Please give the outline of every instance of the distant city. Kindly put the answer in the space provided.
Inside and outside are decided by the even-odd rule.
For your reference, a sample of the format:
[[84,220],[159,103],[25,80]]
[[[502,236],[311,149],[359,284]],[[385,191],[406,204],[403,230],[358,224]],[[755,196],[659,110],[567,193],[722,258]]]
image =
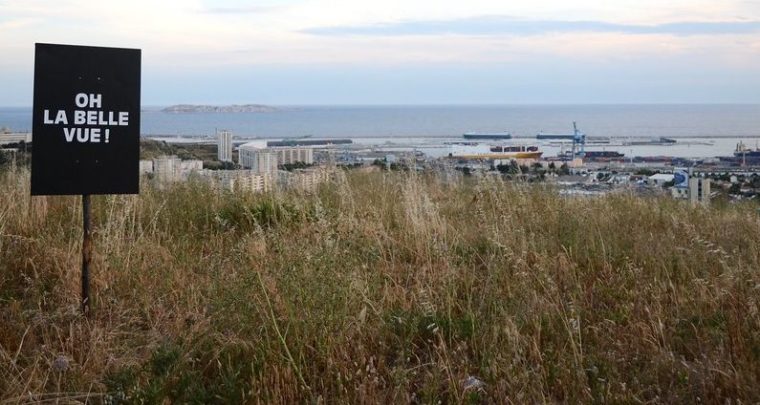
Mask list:
[[[760,120],[760,105],[725,106],[583,106],[384,107],[274,107],[255,104],[226,106],[180,105],[143,111],[143,142],[156,142],[184,150],[178,157],[170,148],[140,161],[140,171],[149,180],[165,185],[197,178],[219,190],[261,193],[281,186],[312,190],[335,173],[335,169],[439,171],[466,176],[497,175],[512,179],[555,184],[567,195],[594,195],[630,189],[640,193],[667,193],[675,198],[706,202],[722,192],[731,199],[754,198],[760,188]],[[24,109],[0,109],[0,143],[8,154],[23,153],[18,146],[32,144],[32,134],[22,129],[30,112]],[[173,134],[167,129],[176,123],[179,129],[190,124],[191,129]],[[560,125],[559,118],[582,116],[589,122],[569,120]],[[544,123],[548,129],[529,134],[529,126],[537,127]],[[319,137],[300,127],[314,126]],[[373,117],[378,120],[374,126],[365,122]],[[447,121],[454,128],[442,133]],[[450,113],[443,124],[435,120]],[[224,123],[244,130],[225,129]],[[455,134],[456,127],[471,129]],[[505,128],[511,122],[516,131]],[[289,136],[274,136],[285,131]]]

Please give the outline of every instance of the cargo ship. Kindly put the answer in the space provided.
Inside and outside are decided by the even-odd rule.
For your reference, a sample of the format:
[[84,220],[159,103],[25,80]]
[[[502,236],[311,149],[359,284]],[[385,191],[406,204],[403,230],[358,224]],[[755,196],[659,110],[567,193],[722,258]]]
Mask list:
[[574,120],[573,125],[573,133],[569,134],[548,133],[541,131],[536,135],[536,139],[541,140],[568,140],[580,144],[586,144],[586,134],[578,130],[576,122]]
[[493,140],[505,140],[512,139],[512,135],[508,132],[480,133],[482,132],[467,132],[463,134],[463,139],[470,139]]
[[572,134],[560,134],[546,133],[542,131],[536,135],[536,139],[541,140],[569,140],[571,141],[576,139],[576,135]]
[[734,153],[734,157],[741,158],[760,159],[760,149],[756,145],[755,149],[751,149],[744,144],[743,142],[739,142],[736,148]]
[[494,145],[475,143],[458,143],[451,144],[448,156],[453,158],[466,159],[538,159],[542,156],[543,152],[539,150],[539,147],[534,145]]
[[[624,154],[616,151],[584,151],[583,154],[576,154],[585,160],[594,161],[607,161],[622,160],[625,156]],[[560,158],[570,159],[573,155],[573,153],[569,151],[558,154]]]
[[760,149],[756,146],[754,150],[746,146],[743,142],[739,142],[736,147],[732,156],[718,156],[719,161],[736,165],[743,165],[747,164],[754,165],[760,164]]
[[660,137],[658,138],[629,138],[623,141],[624,146],[649,145],[673,145],[677,143],[676,139],[664,137]]

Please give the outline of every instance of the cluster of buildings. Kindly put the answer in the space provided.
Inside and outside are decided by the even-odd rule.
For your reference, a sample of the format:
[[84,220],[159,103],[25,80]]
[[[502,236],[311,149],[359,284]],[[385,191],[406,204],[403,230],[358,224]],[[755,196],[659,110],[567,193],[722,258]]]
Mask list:
[[607,190],[623,188],[632,189],[644,194],[653,193],[659,194],[666,193],[676,199],[689,201],[695,204],[708,204],[715,195],[712,189],[712,180],[703,173],[696,173],[690,169],[676,169],[669,173],[658,173],[646,175],[627,172],[593,171],[589,172],[573,170],[571,175],[558,177],[558,181],[561,185],[583,189],[596,186],[606,186]]
[[33,140],[30,132],[11,132],[9,128],[2,127],[0,130],[0,153],[10,155],[12,160],[15,162],[18,154],[26,152],[27,145]]
[[249,192],[263,192],[273,190],[273,177],[249,170],[202,170],[197,172],[198,178],[208,182],[212,187],[218,191]]
[[32,136],[31,132],[13,132],[3,126],[0,130],[0,145],[21,143],[19,142],[32,143]]
[[709,204],[711,197],[711,181],[709,178],[696,176],[692,170],[680,169],[676,169],[672,174],[664,173],[655,174],[649,177],[649,181],[654,184],[661,187],[669,186],[672,197],[677,199],[688,200],[695,204],[698,203]]
[[[141,173],[149,175],[161,185],[169,184],[194,178],[207,182],[215,189],[239,192],[263,192],[278,188],[313,190],[321,183],[329,179],[330,171],[321,167],[311,167],[314,162],[313,148],[296,146],[270,147],[262,140],[244,144],[238,147],[238,165],[241,169],[221,170],[209,170],[203,168],[203,160],[182,160],[176,156],[161,156],[152,160],[141,160],[140,165]],[[217,133],[217,157],[220,162],[233,162],[233,145],[232,132],[224,130]],[[301,169],[289,170],[280,170],[291,165],[300,165]]]

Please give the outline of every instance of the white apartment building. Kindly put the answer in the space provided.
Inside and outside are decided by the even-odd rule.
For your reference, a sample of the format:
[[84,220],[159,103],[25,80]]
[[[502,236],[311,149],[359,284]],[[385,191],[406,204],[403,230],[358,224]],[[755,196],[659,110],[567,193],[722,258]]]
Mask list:
[[153,160],[140,160],[139,163],[139,170],[141,175],[146,174],[153,173],[154,171],[154,164]]
[[[199,160],[182,160],[176,156],[169,156],[165,155],[157,158],[152,161],[152,170],[156,180],[160,183],[171,183],[187,179],[190,173],[199,171],[203,169],[203,161]],[[141,169],[147,170],[149,166],[141,163]]]
[[689,187],[689,198],[692,204],[702,203],[705,204],[710,204],[711,184],[711,180],[707,178],[690,177],[688,181]]
[[253,141],[240,146],[238,150],[239,152],[239,157],[238,161],[241,166],[263,172],[268,172],[266,169],[272,164],[268,159],[270,158],[263,154],[270,153],[274,154],[275,160],[275,172],[277,166],[299,162],[310,164],[314,164],[313,152],[313,148],[301,147],[283,147],[269,148],[263,141]]
[[239,147],[239,163],[243,168],[247,168],[259,173],[276,173],[277,171],[278,163],[277,154],[268,149],[264,149],[260,148],[260,144],[256,143],[254,144],[245,144]]
[[188,174],[194,172],[199,171],[203,169],[203,160],[180,160],[180,173],[181,177],[186,178]]
[[28,143],[32,142],[32,136],[31,132],[25,133],[19,133],[5,132],[3,127],[0,131],[0,145],[22,142]]
[[251,170],[203,170],[198,172],[202,179],[209,181],[213,188],[218,191],[225,190],[235,192],[263,192],[269,190],[271,185],[270,176],[265,174],[257,173]]
[[163,155],[153,160],[153,172],[156,180],[160,183],[171,183],[179,180],[180,162],[182,161],[176,156]]
[[313,148],[297,147],[286,147],[284,148],[275,148],[271,149],[277,154],[278,163],[279,165],[292,164],[298,162],[302,162],[308,164],[313,164]]
[[290,172],[280,171],[279,182],[281,187],[303,191],[314,191],[320,184],[329,180],[331,175],[330,171],[320,168],[310,169],[297,170]]
[[232,149],[233,145],[232,140],[232,133],[226,130],[218,131],[217,138],[218,136],[218,160],[224,162],[232,162]]

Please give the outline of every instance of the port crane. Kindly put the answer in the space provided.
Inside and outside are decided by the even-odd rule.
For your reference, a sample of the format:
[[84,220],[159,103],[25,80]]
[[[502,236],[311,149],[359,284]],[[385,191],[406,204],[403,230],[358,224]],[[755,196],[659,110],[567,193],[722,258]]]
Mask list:
[[[578,130],[577,125],[575,121],[573,121],[573,147],[572,152],[573,150],[573,158],[577,156],[581,157],[585,157],[585,151],[586,135]],[[577,151],[578,146],[580,147],[580,151]]]
[[[549,139],[568,140],[572,142],[572,147],[570,157],[568,158],[573,159],[576,157],[584,157],[585,155],[586,134],[581,132],[578,128],[575,120],[573,123],[573,134],[549,134],[541,132],[537,135],[537,139]],[[568,156],[565,153],[564,156]]]

